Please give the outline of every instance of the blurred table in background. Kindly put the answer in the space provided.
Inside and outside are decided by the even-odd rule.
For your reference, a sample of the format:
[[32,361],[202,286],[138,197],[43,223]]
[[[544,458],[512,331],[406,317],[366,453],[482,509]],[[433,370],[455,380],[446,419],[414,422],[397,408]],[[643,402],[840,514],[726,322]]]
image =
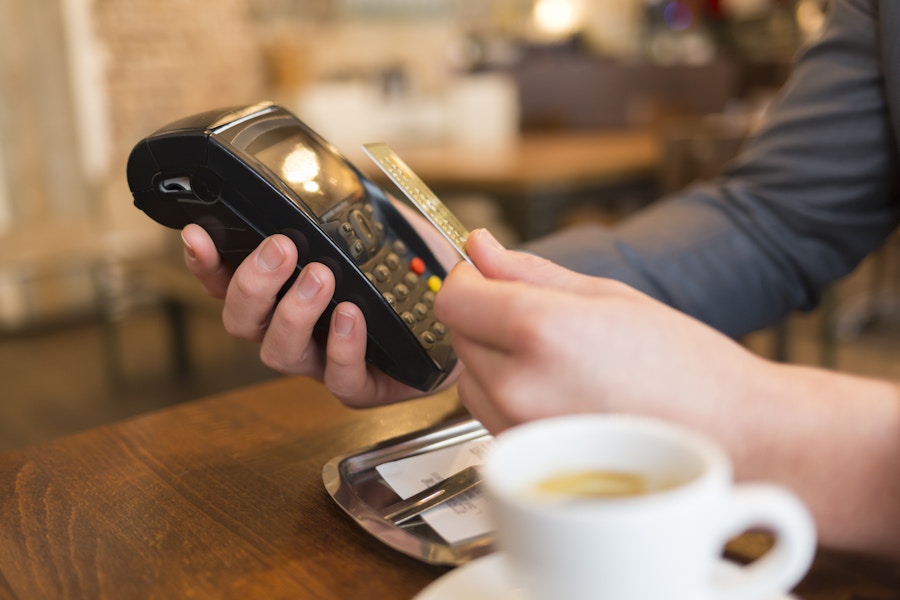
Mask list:
[[[565,210],[576,196],[592,194],[599,203],[624,190],[648,198],[655,192],[661,157],[661,140],[652,128],[640,129],[590,130],[526,133],[517,141],[501,144],[468,145],[449,143],[394,145],[393,149],[436,194],[476,193],[489,195],[500,203],[506,218],[524,240],[548,233],[557,227]],[[349,158],[382,185],[387,180],[374,168],[369,168],[370,161],[360,153]]]

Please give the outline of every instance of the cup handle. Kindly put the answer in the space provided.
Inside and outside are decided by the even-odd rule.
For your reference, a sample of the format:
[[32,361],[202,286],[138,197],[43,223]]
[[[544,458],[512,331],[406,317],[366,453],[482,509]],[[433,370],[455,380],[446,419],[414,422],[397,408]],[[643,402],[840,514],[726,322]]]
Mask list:
[[713,577],[711,597],[718,600],[757,600],[788,591],[800,581],[810,567],[816,551],[816,536],[814,520],[806,507],[795,495],[780,487],[764,484],[742,484],[734,488],[723,531],[724,542],[752,528],[761,528],[772,531],[776,539],[774,547],[763,556],[748,565]]

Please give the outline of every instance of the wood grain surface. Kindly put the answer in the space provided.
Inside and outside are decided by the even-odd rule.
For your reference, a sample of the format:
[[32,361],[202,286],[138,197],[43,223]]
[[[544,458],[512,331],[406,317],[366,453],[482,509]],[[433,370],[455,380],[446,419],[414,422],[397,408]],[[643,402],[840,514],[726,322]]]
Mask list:
[[[335,456],[439,422],[460,411],[453,393],[379,409],[357,411],[344,408],[319,385],[305,379],[284,379],[167,409],[0,456],[0,598],[35,599],[322,598],[410,598],[447,569],[427,565],[390,549],[360,529],[331,499],[322,484],[321,467]],[[900,579],[896,565],[822,550],[814,568],[798,590],[806,600],[884,600],[900,598]],[[731,554],[746,560],[762,550],[757,538],[748,536],[734,543]]]
[[333,456],[437,422],[456,406],[452,395],[364,412],[345,409],[322,388],[308,380],[286,380],[185,405],[0,456],[0,597],[28,599],[61,598],[408,598],[445,570],[429,566],[384,547],[350,520],[323,489],[321,467]]

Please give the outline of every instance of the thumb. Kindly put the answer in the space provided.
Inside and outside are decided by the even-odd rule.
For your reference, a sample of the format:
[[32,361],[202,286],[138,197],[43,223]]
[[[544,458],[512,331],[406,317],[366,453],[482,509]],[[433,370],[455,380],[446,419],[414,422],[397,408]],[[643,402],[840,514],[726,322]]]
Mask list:
[[506,250],[486,229],[479,229],[470,233],[466,242],[466,251],[472,261],[484,277],[491,279],[525,282],[536,286],[554,288],[582,295],[594,295],[616,289],[622,285],[603,278],[591,277],[574,272],[539,256],[524,252]]
[[542,286],[560,286],[567,278],[568,270],[535,255],[505,249],[487,229],[477,229],[470,233],[466,242],[466,250],[473,263],[484,276],[491,279],[522,281]]
[[487,229],[476,229],[470,233],[466,241],[465,249],[474,264],[484,276],[492,279],[517,280],[525,279],[525,274],[533,267],[532,260],[541,261],[537,257],[507,250]]

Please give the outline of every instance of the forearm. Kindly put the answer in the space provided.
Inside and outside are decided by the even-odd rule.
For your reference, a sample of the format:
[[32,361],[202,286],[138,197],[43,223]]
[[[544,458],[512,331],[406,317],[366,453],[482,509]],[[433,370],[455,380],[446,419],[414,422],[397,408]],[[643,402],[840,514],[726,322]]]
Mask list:
[[757,378],[745,388],[743,397],[734,401],[741,407],[732,415],[731,432],[723,434],[723,442],[729,445],[734,457],[737,477],[741,479],[772,480],[788,485],[804,498],[815,515],[822,543],[830,546],[900,558],[900,467],[900,390],[896,384],[806,367],[766,363],[771,376]]

